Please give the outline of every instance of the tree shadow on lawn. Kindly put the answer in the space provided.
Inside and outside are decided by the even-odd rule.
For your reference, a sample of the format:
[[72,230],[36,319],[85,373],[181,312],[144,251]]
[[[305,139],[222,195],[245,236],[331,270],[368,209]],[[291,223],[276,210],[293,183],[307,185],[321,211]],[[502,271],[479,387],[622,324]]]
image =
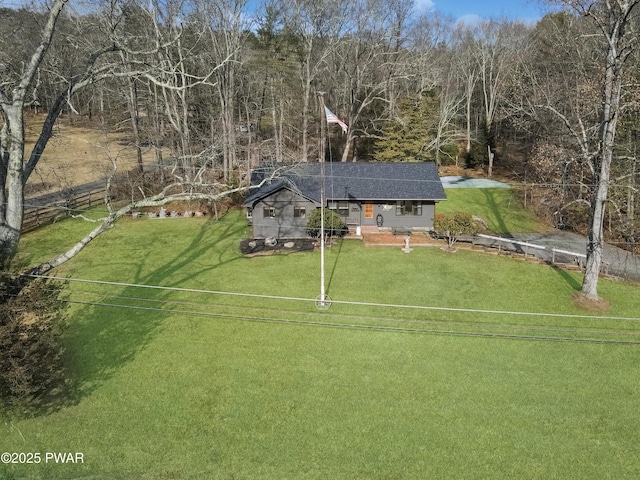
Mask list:
[[[188,268],[188,277],[194,277],[214,270],[222,266],[242,258],[236,240],[245,228],[236,222],[224,223],[212,219],[203,224],[197,235],[193,238],[190,244],[150,274],[143,274],[141,264],[134,279],[134,283],[146,285],[160,285],[168,287],[175,287],[183,284],[185,277],[177,275],[181,270],[186,273]],[[216,229],[216,238],[206,238],[212,229]],[[217,255],[206,255],[209,250]],[[167,250],[162,250],[163,255]]]
[[495,197],[497,193],[494,189],[481,189],[484,196],[486,200],[486,203],[490,209],[495,219],[493,219],[500,230],[499,234],[500,233],[509,235],[510,233],[500,207],[501,207],[499,203]]
[[[130,361],[151,342],[170,313],[161,311],[172,292],[160,289],[153,289],[130,286],[124,288],[104,286],[103,291],[114,292],[104,296],[85,297],[80,300],[103,305],[85,305],[73,314],[74,322],[67,341],[73,357],[74,388],[66,400],[65,405],[78,403],[82,397],[87,396]],[[232,250],[237,247],[235,240],[244,227],[236,222],[224,223],[209,219],[200,229],[187,246],[169,257],[170,249],[161,250],[168,260],[150,273],[144,273],[142,263],[130,282],[142,285],[160,285],[164,287],[178,287],[191,277],[205,274],[242,257],[239,251],[235,254]],[[217,228],[214,236],[210,231]],[[218,253],[215,257],[209,254]],[[218,250],[217,245],[223,247]]]
[[326,288],[329,293],[331,286],[341,254],[344,241],[344,239],[338,239],[337,243],[339,244],[338,248],[337,253],[334,260],[333,266],[331,270]]
[[579,280],[567,270],[557,266],[552,266],[553,270],[575,291],[573,292],[579,292],[581,289],[581,284]]

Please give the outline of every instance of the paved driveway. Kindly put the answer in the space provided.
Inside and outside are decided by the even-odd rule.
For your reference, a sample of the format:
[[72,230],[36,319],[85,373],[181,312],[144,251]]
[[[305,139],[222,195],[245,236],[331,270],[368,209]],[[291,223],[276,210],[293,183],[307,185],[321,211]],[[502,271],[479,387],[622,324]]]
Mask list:
[[[484,237],[467,238],[466,240],[475,244],[494,247],[535,256],[545,261],[561,263],[579,263],[584,266],[584,258],[579,255],[586,255],[586,238],[580,235],[558,230],[547,233],[538,233],[518,234],[514,235],[511,242],[506,237],[501,241]],[[605,245],[602,272],[608,274],[635,281],[640,281],[640,256],[634,255],[629,252],[611,245]],[[487,179],[479,179],[456,176],[441,177],[444,188],[511,188],[508,184]],[[515,243],[517,241],[524,243]]]
[[[495,247],[499,245],[504,249],[528,254],[549,262],[553,261],[561,263],[582,262],[584,265],[584,258],[564,252],[586,255],[586,238],[578,234],[556,230],[548,233],[537,233],[517,234],[512,237],[502,237],[502,241],[489,238],[475,237],[473,242],[477,244]],[[611,245],[605,245],[602,273],[618,276],[629,280],[640,281],[640,257],[629,252]],[[544,247],[544,249],[535,247]]]

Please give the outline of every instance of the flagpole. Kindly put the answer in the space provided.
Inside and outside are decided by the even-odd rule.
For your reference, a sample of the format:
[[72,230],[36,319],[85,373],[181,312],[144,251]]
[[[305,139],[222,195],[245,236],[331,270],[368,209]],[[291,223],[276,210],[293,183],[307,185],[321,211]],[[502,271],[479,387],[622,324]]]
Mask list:
[[324,216],[325,202],[325,145],[326,141],[325,124],[326,120],[324,98],[324,92],[318,92],[321,116],[320,149],[320,156],[319,161],[321,165],[320,194],[321,192],[321,226],[320,230],[321,240],[320,244],[321,250],[321,270],[320,293],[319,300],[316,304],[318,309],[327,309],[331,305],[326,302],[327,298],[325,292],[325,231],[324,227],[325,220]]

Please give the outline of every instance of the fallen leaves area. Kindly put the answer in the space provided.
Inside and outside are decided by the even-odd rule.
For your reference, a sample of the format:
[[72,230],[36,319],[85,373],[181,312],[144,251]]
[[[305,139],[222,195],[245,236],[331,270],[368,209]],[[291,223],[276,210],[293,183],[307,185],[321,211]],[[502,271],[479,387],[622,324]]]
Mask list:
[[[27,198],[54,192],[88,183],[106,179],[116,166],[119,173],[136,168],[137,158],[135,146],[128,138],[125,132],[111,131],[97,123],[75,118],[70,123],[68,115],[60,118],[55,126],[54,132],[36,168],[28,180],[25,192]],[[45,116],[41,114],[27,114],[25,118],[25,162],[37,140]],[[155,155],[150,148],[144,148],[143,153],[143,163],[151,162]]]

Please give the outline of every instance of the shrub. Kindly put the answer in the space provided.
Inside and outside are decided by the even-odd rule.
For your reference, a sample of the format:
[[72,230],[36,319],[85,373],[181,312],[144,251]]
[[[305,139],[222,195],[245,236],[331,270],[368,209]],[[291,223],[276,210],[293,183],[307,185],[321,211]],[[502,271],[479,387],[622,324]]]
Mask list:
[[447,240],[449,249],[453,249],[454,245],[462,234],[477,234],[480,230],[479,225],[475,222],[470,214],[462,212],[455,212],[449,216],[438,214],[434,220],[434,229],[437,234],[444,236]]
[[44,405],[63,392],[68,378],[64,361],[64,349],[61,339],[64,326],[64,317],[61,304],[58,299],[61,286],[51,285],[45,281],[36,280],[24,287],[17,295],[4,297],[0,307],[0,398],[6,406],[20,406],[30,409]]
[[[336,236],[343,236],[349,231],[346,225],[342,220],[338,213],[331,210],[325,209],[324,212],[324,229],[325,235]],[[321,209],[315,209],[310,214],[306,229],[307,234],[313,237],[319,237],[321,226]]]

